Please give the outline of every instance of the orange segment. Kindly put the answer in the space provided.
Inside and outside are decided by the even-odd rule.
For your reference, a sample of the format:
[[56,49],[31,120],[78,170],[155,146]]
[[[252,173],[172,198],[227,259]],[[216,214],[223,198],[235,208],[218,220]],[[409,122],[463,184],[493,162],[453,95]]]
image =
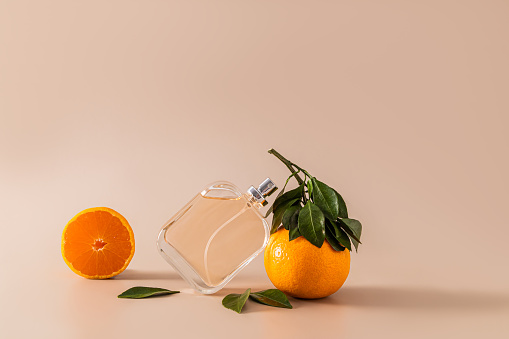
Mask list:
[[134,234],[127,220],[119,213],[109,208],[103,207],[96,207],[82,211],[69,221],[63,231],[61,249],[64,260],[71,270],[81,276],[91,279],[104,279],[113,277],[125,270],[133,257],[135,248]]

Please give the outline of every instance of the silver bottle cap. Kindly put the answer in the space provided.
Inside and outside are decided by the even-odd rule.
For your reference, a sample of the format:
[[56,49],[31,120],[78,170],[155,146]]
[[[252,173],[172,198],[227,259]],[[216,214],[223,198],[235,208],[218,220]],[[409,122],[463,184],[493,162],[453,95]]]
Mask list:
[[259,186],[257,190],[253,185],[247,191],[256,201],[264,206],[267,205],[267,201],[264,198],[270,195],[277,190],[277,187],[273,181],[269,178],[266,178]]

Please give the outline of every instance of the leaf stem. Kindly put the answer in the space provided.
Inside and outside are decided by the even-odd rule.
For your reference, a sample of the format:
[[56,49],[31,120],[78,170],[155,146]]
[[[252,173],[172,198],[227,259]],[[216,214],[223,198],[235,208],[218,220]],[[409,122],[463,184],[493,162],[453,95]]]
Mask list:
[[278,152],[274,149],[270,149],[269,151],[268,149],[268,153],[273,155],[275,156],[286,165],[286,166],[292,173],[297,181],[298,181],[299,185],[302,185],[304,182],[301,177],[297,174],[298,172],[294,169],[293,165],[294,166],[301,170],[300,168],[285,158]]
[[291,162],[290,162],[292,166],[296,167],[298,170],[302,171],[305,175],[311,179],[312,177],[308,172],[297,165],[295,163]]

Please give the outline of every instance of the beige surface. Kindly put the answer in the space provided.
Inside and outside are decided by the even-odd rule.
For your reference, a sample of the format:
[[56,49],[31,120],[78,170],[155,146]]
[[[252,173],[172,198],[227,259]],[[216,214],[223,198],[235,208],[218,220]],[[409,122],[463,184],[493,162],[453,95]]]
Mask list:
[[[0,337],[5,338],[96,338],[271,337],[430,338],[505,338],[509,336],[508,204],[509,20],[509,2],[505,1],[17,1],[0,0],[0,226],[3,234],[0,250]],[[352,215],[363,222],[365,231],[360,253],[353,255],[351,275],[342,291],[320,301],[293,301],[295,310],[281,310],[250,304],[242,316],[221,307],[221,298],[226,292],[271,287],[259,257],[217,296],[195,296],[157,254],[154,244],[159,227],[206,183],[223,178],[246,188],[268,176],[281,184],[288,173],[282,164],[265,152],[273,147],[343,193]],[[110,206],[125,215],[134,229],[138,248],[129,269],[116,279],[90,282],[69,271],[60,255],[60,235],[65,224],[77,211],[94,206]],[[181,289],[182,294],[151,300],[118,300],[115,295],[136,284]]]

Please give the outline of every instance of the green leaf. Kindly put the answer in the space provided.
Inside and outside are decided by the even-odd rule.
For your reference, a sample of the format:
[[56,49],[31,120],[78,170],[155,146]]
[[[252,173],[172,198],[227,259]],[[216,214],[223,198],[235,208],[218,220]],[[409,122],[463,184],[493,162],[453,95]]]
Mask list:
[[336,220],[339,214],[339,209],[338,198],[334,190],[327,185],[321,182],[314,177],[311,179],[313,187],[313,196],[312,194],[313,201],[322,211],[325,216],[332,221]]
[[251,288],[248,288],[244,293],[240,294],[230,294],[224,297],[222,301],[222,303],[224,307],[232,310],[240,314],[251,292]]
[[349,236],[351,241],[354,246],[356,250],[356,252],[358,252],[358,248],[359,242],[355,240],[355,239],[350,236]]
[[344,219],[339,219],[342,224],[343,227],[342,227],[345,231],[347,233],[354,239],[358,242],[361,243],[360,239],[362,231],[362,226],[360,222],[358,220],[346,218],[342,218]]
[[284,293],[277,289],[268,289],[263,291],[257,292],[250,294],[249,298],[259,303],[270,306],[274,307],[287,308],[291,309],[293,308],[289,301],[287,297]]
[[357,242],[361,243],[358,238],[356,238],[353,232],[349,228],[344,226],[345,225],[342,225],[342,229],[347,233],[352,240],[356,240]]
[[273,204],[273,211],[277,210],[278,206],[285,203],[285,202],[296,199],[300,199],[303,195],[304,191],[304,185],[300,185],[300,186],[296,188],[285,193],[276,199]]
[[361,224],[358,220],[345,218],[343,219],[339,219],[341,226],[349,236],[357,252],[358,250],[358,245],[361,244],[360,238],[362,233],[362,226]]
[[309,200],[299,213],[298,220],[298,227],[301,234],[311,243],[316,246],[320,248],[322,246],[325,239],[325,233],[324,216],[320,208],[310,201]]
[[329,227],[335,238],[341,245],[351,251],[351,244],[349,236],[343,231],[337,223],[333,223],[331,222],[325,225]]
[[273,205],[271,205],[267,211],[265,215],[265,219],[266,218],[273,212]]
[[346,204],[344,200],[340,194],[335,190],[334,191],[338,199],[339,213],[339,217],[342,218],[348,218],[348,213]]
[[294,214],[299,212],[302,207],[299,205],[293,205],[289,207],[285,210],[285,211],[282,218],[282,223],[285,229],[289,230],[290,222],[290,221]]
[[[307,192],[312,202],[321,210],[323,217],[329,220],[341,229],[342,233],[346,233],[346,237],[340,233],[336,238],[336,232],[330,229],[329,239],[333,232],[336,239],[343,239],[343,243],[348,243],[347,239],[353,244],[356,249],[360,243],[360,238],[362,227],[360,223],[352,225],[348,225],[349,221],[336,223],[336,218],[348,219],[348,212],[346,204],[343,198],[337,191],[312,177],[308,172],[296,164],[286,159],[274,149],[270,149],[269,152],[281,160],[292,173],[287,181],[294,177],[299,182],[300,186],[303,190],[300,195],[300,199],[304,202],[306,201],[304,186],[307,186]],[[289,227],[290,235],[290,240],[297,238],[302,233],[307,235],[306,239],[312,242],[308,237],[312,238],[310,231],[312,227],[299,221],[297,227],[292,227],[291,220]],[[284,202],[282,190],[272,207],[267,214],[268,216],[272,210],[276,209],[277,205]],[[297,174],[302,171],[305,175],[304,179],[309,178],[306,182]],[[304,225],[304,232],[301,228],[300,224]],[[330,193],[331,189],[334,193],[334,197]],[[337,204],[337,210],[334,203],[334,199]],[[324,225],[324,239],[326,227]],[[276,230],[273,228],[272,232]]]
[[313,188],[312,181],[310,178],[307,182],[308,193],[311,198],[312,195]]
[[289,241],[292,241],[298,238],[303,235],[299,232],[298,224],[292,224],[290,225],[289,236]]
[[[292,173],[287,179],[283,187],[277,195],[275,200],[276,200],[283,194],[290,179],[300,172],[299,170],[297,173]],[[272,204],[268,210],[265,216],[266,219],[273,211],[274,204]]]
[[118,298],[127,298],[138,299],[151,297],[164,295],[171,294],[179,293],[179,291],[173,291],[165,289],[160,288],[148,287],[136,286],[138,287],[133,287],[125,291],[118,296]]
[[335,239],[333,228],[331,231],[331,227],[330,229],[329,224],[327,224],[328,220],[326,220],[325,238],[334,250],[339,251],[344,251],[345,249],[346,248],[342,246],[336,238]]
[[277,206],[277,207],[274,211],[272,222],[271,234],[275,232],[279,227],[281,225],[283,216],[287,209],[295,203],[299,201],[299,199],[293,199],[282,204]]
[[289,241],[290,241],[294,240],[302,235],[299,230],[298,225],[298,219],[300,212],[302,208],[299,204],[298,208],[299,207],[293,214],[290,218],[289,223]]

